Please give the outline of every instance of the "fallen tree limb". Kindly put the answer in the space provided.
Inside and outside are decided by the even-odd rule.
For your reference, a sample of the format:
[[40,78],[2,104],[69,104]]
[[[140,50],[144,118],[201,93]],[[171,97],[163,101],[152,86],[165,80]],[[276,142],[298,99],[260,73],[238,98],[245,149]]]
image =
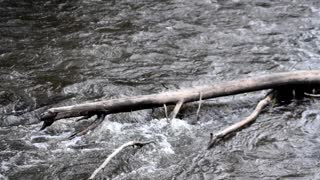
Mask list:
[[175,117],[176,119],[176,117],[182,106],[184,102],[184,100],[180,100],[176,105],[170,116],[170,120],[173,120]]
[[320,94],[315,94],[307,93],[303,93],[307,96],[312,97],[318,97],[316,98],[320,97]]
[[157,94],[115,99],[101,101],[68,106],[53,108],[49,109],[41,115],[41,119],[44,123],[42,129],[50,125],[57,120],[66,118],[88,116],[99,113],[108,114],[123,112],[129,112],[138,110],[164,106],[164,104],[169,105],[176,105],[182,98],[185,103],[191,102],[199,100],[199,92],[202,96],[202,100],[218,97],[238,94],[241,93],[256,91],[266,89],[290,88],[294,89],[297,87],[305,89],[304,92],[309,92],[309,89],[314,88],[315,86],[319,87],[320,83],[320,71],[314,70],[312,71],[302,71],[278,73],[267,75],[236,80],[221,83],[208,86],[200,87],[172,92],[168,92]]
[[213,135],[212,133],[209,141],[207,149],[209,149],[211,148],[224,137],[229,134],[238,130],[251,123],[256,119],[263,109],[264,108],[269,104],[270,104],[273,98],[273,94],[271,92],[270,94],[260,101],[257,105],[254,111],[248,116],[244,119],[239,122],[236,123]]
[[200,115],[199,117],[202,102],[202,94],[200,91],[199,96],[199,101],[198,108],[196,114],[196,120],[199,121]]
[[168,117],[168,112],[166,104],[164,104],[164,108],[166,120],[168,121],[169,120]]
[[128,142],[122,145],[116,149],[113,153],[109,155],[106,159],[92,174],[89,178],[89,180],[93,180],[95,177],[99,172],[100,171],[105,168],[107,164],[111,161],[111,159],[121,152],[123,149],[129,146],[134,146],[143,147],[143,146],[154,142],[152,141],[145,142],[137,141],[131,141],[129,142]]
[[75,137],[79,136],[84,135],[88,132],[95,129],[97,127],[104,121],[105,115],[103,114],[98,114],[96,119],[86,128],[79,132],[77,132],[73,134],[69,137],[69,139],[73,139]]

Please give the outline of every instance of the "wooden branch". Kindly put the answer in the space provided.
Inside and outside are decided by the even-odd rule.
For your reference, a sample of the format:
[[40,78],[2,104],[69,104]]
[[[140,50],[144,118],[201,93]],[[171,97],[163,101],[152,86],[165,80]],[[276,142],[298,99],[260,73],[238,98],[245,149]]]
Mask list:
[[145,142],[137,141],[132,141],[128,142],[122,145],[116,149],[113,153],[109,155],[105,161],[95,170],[89,178],[89,180],[93,180],[98,173],[100,171],[105,168],[107,164],[111,161],[111,159],[121,152],[123,149],[129,146],[136,146],[143,147],[143,146],[154,142],[152,141]]
[[162,105],[164,106],[165,115],[167,122],[169,120],[168,117],[168,112],[166,104]]
[[73,134],[68,138],[71,139],[72,139],[78,136],[80,136],[84,135],[90,131],[95,129],[97,127],[103,122],[106,115],[102,114],[99,114],[95,120],[86,128],[79,132],[77,132]]
[[178,101],[178,102],[175,107],[170,116],[170,120],[174,120],[172,119],[176,118],[176,116],[180,110],[184,102],[183,98],[182,100]]
[[78,119],[76,119],[76,123],[77,122],[91,118],[93,115],[87,115],[83,116]]
[[304,93],[304,95],[311,97],[315,97],[319,98],[320,96],[320,94],[314,94],[308,93]]
[[196,120],[199,121],[200,116],[199,115],[201,107],[202,101],[202,94],[203,93],[199,92],[199,102],[197,111],[196,116]]
[[215,84],[210,86],[200,87],[172,92],[132,97],[99,101],[95,102],[74,105],[54,108],[49,109],[41,115],[41,119],[44,123],[42,129],[51,125],[54,121],[65,118],[85,116],[89,114],[101,113],[108,114],[123,112],[129,112],[144,109],[149,109],[163,106],[163,104],[170,105],[177,104],[182,98],[185,103],[191,102],[199,100],[199,92],[202,92],[202,100],[206,99],[237,94],[247,92],[249,92],[266,89],[275,89],[279,88],[300,86],[304,88],[311,86],[320,86],[320,71],[314,70],[312,71],[302,71],[279,73],[237,80]]
[[209,141],[207,149],[209,149],[211,148],[224,137],[229,134],[238,130],[242,128],[255,120],[263,109],[264,108],[269,104],[270,104],[273,98],[273,94],[271,93],[258,103],[254,111],[247,117],[239,122],[236,123],[217,133],[213,135],[212,133]]

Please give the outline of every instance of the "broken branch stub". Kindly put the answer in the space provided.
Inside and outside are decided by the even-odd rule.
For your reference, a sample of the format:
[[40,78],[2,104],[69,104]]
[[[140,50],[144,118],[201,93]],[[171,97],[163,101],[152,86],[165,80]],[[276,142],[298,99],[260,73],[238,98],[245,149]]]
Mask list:
[[177,103],[170,116],[170,120],[171,120],[175,119],[181,108],[184,102],[183,98],[182,100],[181,100]]
[[176,105],[182,98],[185,103],[197,101],[199,100],[199,93],[201,92],[202,96],[202,100],[224,96],[232,95],[266,89],[275,89],[288,87],[292,88],[299,86],[309,90],[304,91],[308,93],[310,88],[319,87],[320,83],[320,71],[316,70],[312,71],[302,71],[278,73],[271,74],[269,75],[257,76],[249,78],[218,83],[213,85],[201,87],[197,87],[189,89],[163,93],[140,96],[116,99],[100,101],[74,105],[54,108],[49,109],[41,115],[41,119],[44,123],[42,129],[50,125],[57,120],[66,118],[88,116],[99,113],[107,114],[111,114],[123,112],[129,112],[144,109],[149,109],[157,107],[162,107],[164,104],[169,105]]

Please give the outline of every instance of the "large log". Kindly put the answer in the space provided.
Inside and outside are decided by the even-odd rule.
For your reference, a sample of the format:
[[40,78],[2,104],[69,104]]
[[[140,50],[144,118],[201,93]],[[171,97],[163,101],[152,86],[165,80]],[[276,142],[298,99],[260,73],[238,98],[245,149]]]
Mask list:
[[44,123],[42,129],[50,125],[57,120],[66,118],[77,117],[81,117],[85,116],[89,117],[96,114],[110,114],[122,112],[129,112],[144,109],[148,109],[158,107],[162,107],[165,105],[174,105],[180,102],[186,103],[200,100],[200,94],[202,100],[224,96],[232,95],[266,89],[278,89],[289,88],[294,89],[296,88],[305,92],[320,85],[320,70],[311,70],[309,71],[304,71],[286,72],[247,78],[225,82],[218,83],[213,85],[193,88],[171,92],[163,92],[163,93],[116,99],[106,100],[68,106],[53,108],[47,110],[41,115],[41,119]]

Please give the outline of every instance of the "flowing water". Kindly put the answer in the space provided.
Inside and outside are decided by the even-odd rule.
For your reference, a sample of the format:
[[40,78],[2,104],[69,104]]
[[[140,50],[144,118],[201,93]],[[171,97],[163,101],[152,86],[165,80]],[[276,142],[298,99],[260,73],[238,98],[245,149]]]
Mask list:
[[197,103],[185,105],[176,119],[168,124],[162,108],[110,115],[98,128],[86,135],[68,141],[67,136],[89,125],[92,119],[76,122],[72,119],[58,121],[44,131],[40,131],[39,114],[49,108],[95,100],[154,93],[216,83],[238,78],[285,71],[320,69],[320,0],[187,0],[52,0],[48,1],[0,0],[0,175],[0,179],[20,180],[51,179],[72,180],[87,179],[90,175],[114,149],[131,140],[154,140],[155,144],[147,145],[140,149],[128,148],[119,154],[96,179],[155,179],[159,180],[176,179],[206,180],[211,179],[320,179],[320,101],[316,99],[296,100],[287,105],[271,107],[262,114],[255,123],[210,150],[205,150],[211,132],[216,132],[248,115],[265,92],[256,92],[204,101],[200,113],[200,120],[196,120]]

